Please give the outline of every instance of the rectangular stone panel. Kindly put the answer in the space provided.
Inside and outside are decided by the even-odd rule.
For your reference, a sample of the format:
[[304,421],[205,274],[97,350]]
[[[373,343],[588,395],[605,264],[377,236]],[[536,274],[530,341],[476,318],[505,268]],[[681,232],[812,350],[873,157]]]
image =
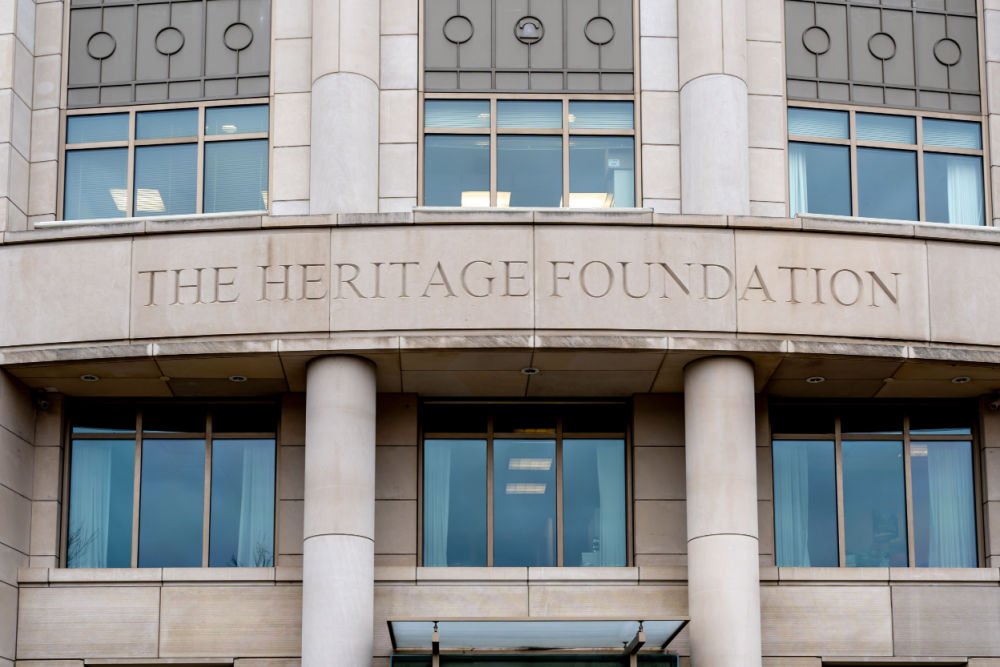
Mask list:
[[995,587],[923,586],[894,586],[892,590],[892,613],[896,655],[948,656],[961,655],[997,655],[1000,651],[1000,589]]
[[530,615],[534,617],[591,618],[621,618],[623,609],[641,618],[671,618],[688,615],[687,586],[627,585],[584,585],[554,584],[529,587]]
[[437,226],[406,229],[356,229],[333,232],[331,260],[331,331],[402,329],[530,329],[533,323],[532,280],[532,237],[530,228],[501,228],[462,226]]
[[152,587],[62,587],[58,588],[21,588],[20,595],[17,654],[19,659],[49,659],[91,657],[112,658],[153,658],[157,656],[157,629],[159,618],[160,589]]
[[301,586],[206,586],[202,587],[165,587],[162,592],[162,615],[160,639],[160,657],[293,657],[299,655],[301,646]]
[[810,655],[833,656],[893,656],[892,611],[889,587],[833,586],[762,586],[761,591],[762,639],[763,654],[771,656],[795,656]]
[[804,334],[904,339],[925,339],[928,333],[927,271],[924,246],[921,242],[896,239],[856,238],[824,234],[795,235],[778,232],[739,231],[736,235],[735,297],[738,304],[738,329],[742,333]]
[[733,256],[732,233],[724,230],[700,230],[696,232],[677,230],[593,226],[584,228],[538,227],[535,233],[535,288],[537,304],[536,325],[539,329],[579,328],[610,329],[733,331],[735,327],[735,300],[730,279]]
[[[131,241],[102,239],[98,241],[82,241],[2,247],[0,266],[0,346],[26,345],[97,340],[126,339],[128,335],[129,270],[131,258]],[[36,277],[29,282],[25,280],[26,275]]]
[[995,287],[1000,276],[1000,254],[996,246],[929,242],[928,255],[930,290],[930,336],[933,341],[995,345],[1000,344],[1000,296]]
[[326,331],[329,314],[329,232],[302,231],[266,232],[145,237],[136,240],[132,282],[132,330],[134,338],[269,332]]

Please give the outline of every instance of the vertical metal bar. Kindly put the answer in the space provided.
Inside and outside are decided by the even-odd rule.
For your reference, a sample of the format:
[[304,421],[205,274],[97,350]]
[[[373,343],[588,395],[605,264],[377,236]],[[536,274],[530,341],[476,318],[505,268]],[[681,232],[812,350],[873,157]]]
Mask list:
[[907,566],[912,567],[916,566],[915,555],[915,547],[913,529],[914,522],[913,515],[912,475],[911,462],[912,451],[910,433],[910,422],[909,415],[904,415],[903,450],[905,510],[905,521],[907,536]]
[[567,95],[562,98],[562,123],[563,127],[562,136],[562,206],[566,208],[570,207],[570,201],[569,172],[570,168],[569,161],[570,150],[569,145],[570,140],[569,125],[569,101]]
[[839,563],[841,567],[846,566],[845,521],[845,516],[843,496],[843,459],[841,418],[838,414],[835,419],[835,431],[834,435],[835,449],[835,462],[836,478],[838,543]]
[[135,216],[135,153],[136,149],[135,145],[136,127],[137,123],[136,112],[134,109],[129,111],[129,131],[127,161],[127,171],[125,201],[125,213],[126,217],[131,217]]
[[497,188],[498,176],[497,171],[498,159],[497,114],[497,99],[495,95],[490,98],[490,137],[489,141],[490,147],[490,207],[498,207],[498,195]]
[[135,447],[135,465],[133,485],[133,506],[132,529],[131,562],[132,569],[138,567],[138,548],[139,544],[141,479],[143,427],[143,415],[141,411],[137,411],[136,420]]
[[71,463],[73,443],[71,426],[67,421],[60,430],[62,437],[60,441],[60,448],[62,476],[60,481],[61,497],[61,505],[60,509],[61,519],[61,527],[60,531],[61,541],[59,552],[58,566],[68,567],[68,536],[70,484]]
[[918,220],[922,221],[927,219],[925,199],[925,169],[924,160],[925,154],[923,150],[923,116],[918,114],[914,119],[916,130],[915,141],[916,139],[917,173],[918,211]]
[[204,168],[206,144],[205,139],[205,124],[206,110],[204,105],[199,105],[197,110],[198,118],[197,147],[196,168],[196,200],[195,213],[203,213],[204,197]]
[[858,192],[859,182],[857,164],[856,126],[855,109],[849,110],[849,136],[850,168],[851,172],[850,177],[852,205],[852,215],[856,216],[860,215],[859,210],[859,199]]
[[[627,421],[624,437],[624,447],[626,479],[626,566],[635,566],[634,551],[634,494],[633,490],[634,470],[634,457],[633,418]],[[633,404],[629,402],[628,407],[631,414],[634,415],[634,409]]]
[[202,567],[209,567],[209,552],[210,530],[211,482],[213,443],[213,430],[212,415],[210,411],[206,418],[205,435],[205,465],[204,474],[203,515],[202,552]]
[[555,463],[556,467],[556,518],[557,566],[561,567],[565,566],[564,553],[564,511],[563,496],[564,490],[563,467],[564,444],[562,422],[562,415],[557,416],[556,451]]
[[494,567],[494,467],[493,463],[494,417],[491,413],[488,420],[487,435],[486,463],[487,465],[487,566]]

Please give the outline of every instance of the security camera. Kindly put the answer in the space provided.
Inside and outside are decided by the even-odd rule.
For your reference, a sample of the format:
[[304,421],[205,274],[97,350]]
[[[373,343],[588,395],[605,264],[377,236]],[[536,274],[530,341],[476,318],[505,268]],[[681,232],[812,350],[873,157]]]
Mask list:
[[994,395],[992,399],[988,404],[988,409],[993,412],[1000,411],[1000,395]]
[[43,412],[48,410],[51,405],[47,392],[43,390],[34,391],[34,402],[36,409]]

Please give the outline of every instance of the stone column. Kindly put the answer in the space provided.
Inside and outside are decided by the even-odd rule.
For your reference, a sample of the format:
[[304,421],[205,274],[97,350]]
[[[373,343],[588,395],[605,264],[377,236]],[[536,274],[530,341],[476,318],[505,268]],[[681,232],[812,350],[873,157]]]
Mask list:
[[338,212],[376,212],[378,208],[380,30],[379,24],[380,3],[373,0],[313,0],[310,184],[310,212],[314,214]]
[[345,356],[329,356],[312,361],[307,370],[302,637],[302,667],[326,667],[333,664],[356,666],[371,665],[373,648],[375,461],[375,422],[376,384],[374,364],[364,359]]
[[716,214],[745,215],[749,213],[749,160],[746,19],[746,0],[678,0],[678,51],[680,98],[681,153],[681,212],[687,214]]
[[696,361],[685,368],[685,445],[687,494],[688,578],[691,654],[693,667],[761,667],[760,589],[759,576],[755,436],[755,401],[753,365],[745,359],[733,357],[712,357]]

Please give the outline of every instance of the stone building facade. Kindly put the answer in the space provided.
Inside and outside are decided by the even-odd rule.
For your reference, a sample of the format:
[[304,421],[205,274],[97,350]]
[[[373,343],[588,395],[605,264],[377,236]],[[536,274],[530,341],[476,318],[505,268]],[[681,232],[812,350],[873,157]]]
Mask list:
[[1000,192],[1000,1],[975,0],[0,0],[0,667],[156,666],[627,665],[818,667],[825,665],[1000,665],[1000,234],[994,200]]

